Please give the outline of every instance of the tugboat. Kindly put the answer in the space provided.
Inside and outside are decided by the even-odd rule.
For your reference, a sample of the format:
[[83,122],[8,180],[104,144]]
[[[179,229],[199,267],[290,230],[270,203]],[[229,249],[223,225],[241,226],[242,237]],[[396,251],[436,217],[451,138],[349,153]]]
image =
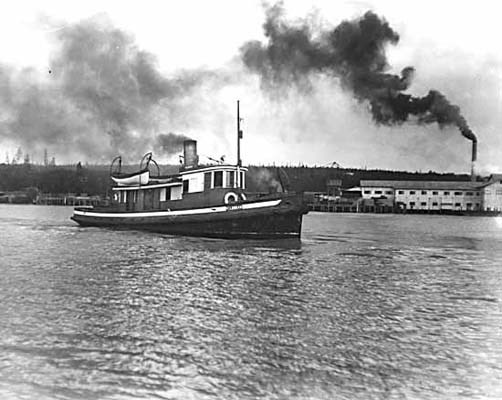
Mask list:
[[[237,102],[237,164],[199,165],[196,140],[186,140],[183,144],[183,163],[178,174],[169,176],[152,175],[149,168],[151,162],[155,163],[150,153],[144,156],[138,171],[129,175],[121,173],[121,157],[115,158],[110,169],[111,177],[114,183],[112,190],[113,195],[110,205],[90,208],[75,207],[72,219],[82,226],[90,226],[142,230],[167,234],[224,238],[282,239],[287,238],[301,238],[302,216],[309,211],[301,194],[289,193],[276,193],[264,195],[246,193],[246,176],[247,168],[243,167],[240,157],[240,141],[242,137],[240,126],[239,102]],[[118,171],[113,172],[114,161],[118,161]]]

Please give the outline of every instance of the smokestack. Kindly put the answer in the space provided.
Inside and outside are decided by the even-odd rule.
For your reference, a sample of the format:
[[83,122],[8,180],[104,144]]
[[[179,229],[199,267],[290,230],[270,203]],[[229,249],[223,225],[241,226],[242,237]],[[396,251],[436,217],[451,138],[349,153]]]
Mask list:
[[475,176],[475,172],[477,156],[477,140],[473,140],[472,143],[472,149],[471,168],[471,181],[475,181],[476,177]]
[[187,169],[195,168],[198,166],[197,143],[195,140],[186,140],[183,142],[184,154],[184,168]]

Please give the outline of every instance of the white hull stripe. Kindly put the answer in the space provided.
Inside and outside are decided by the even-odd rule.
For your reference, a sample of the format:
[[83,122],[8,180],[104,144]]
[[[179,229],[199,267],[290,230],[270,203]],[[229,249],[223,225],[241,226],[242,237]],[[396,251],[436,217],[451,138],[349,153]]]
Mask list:
[[280,204],[282,199],[252,203],[220,206],[205,208],[186,210],[163,211],[141,212],[110,213],[87,211],[75,210],[74,215],[93,217],[120,218],[156,217],[171,216],[194,215],[218,213],[237,210],[246,210],[270,207],[274,207]]

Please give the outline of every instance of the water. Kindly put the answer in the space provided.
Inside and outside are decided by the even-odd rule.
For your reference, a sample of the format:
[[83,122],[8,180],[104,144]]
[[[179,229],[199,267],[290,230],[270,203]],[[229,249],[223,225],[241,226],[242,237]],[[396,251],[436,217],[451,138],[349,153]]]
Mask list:
[[79,227],[69,220],[71,208],[1,205],[0,212],[0,399],[458,399],[502,399],[502,220],[495,218],[425,216],[330,214],[311,213],[305,217],[302,243],[234,241],[173,237],[154,234]]

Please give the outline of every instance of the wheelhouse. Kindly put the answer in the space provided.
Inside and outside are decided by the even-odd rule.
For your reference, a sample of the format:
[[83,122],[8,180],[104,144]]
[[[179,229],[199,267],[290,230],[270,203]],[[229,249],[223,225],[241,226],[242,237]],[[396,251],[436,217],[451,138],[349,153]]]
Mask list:
[[203,167],[196,170],[190,170],[181,172],[180,174],[183,186],[183,193],[197,193],[207,191],[222,189],[245,189],[245,173],[247,169],[242,167],[238,167],[231,165],[220,165],[214,166]]

